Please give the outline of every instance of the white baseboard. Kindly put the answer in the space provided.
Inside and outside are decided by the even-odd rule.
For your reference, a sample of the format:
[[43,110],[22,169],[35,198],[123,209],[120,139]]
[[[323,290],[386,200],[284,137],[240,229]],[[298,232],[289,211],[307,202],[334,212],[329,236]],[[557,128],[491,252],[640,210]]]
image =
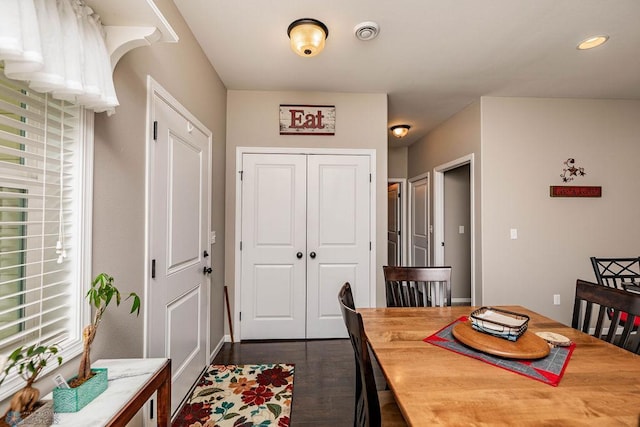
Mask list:
[[221,338],[221,339],[217,344],[210,355],[209,360],[212,361],[221,349],[223,345],[227,340],[228,335],[226,335]]

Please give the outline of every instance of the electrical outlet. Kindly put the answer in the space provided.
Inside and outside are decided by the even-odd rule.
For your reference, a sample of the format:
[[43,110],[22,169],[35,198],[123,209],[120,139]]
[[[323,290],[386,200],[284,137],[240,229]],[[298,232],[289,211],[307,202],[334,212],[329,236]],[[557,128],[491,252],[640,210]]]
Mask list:
[[558,294],[554,294],[553,299],[554,306],[555,305],[560,305],[560,295]]

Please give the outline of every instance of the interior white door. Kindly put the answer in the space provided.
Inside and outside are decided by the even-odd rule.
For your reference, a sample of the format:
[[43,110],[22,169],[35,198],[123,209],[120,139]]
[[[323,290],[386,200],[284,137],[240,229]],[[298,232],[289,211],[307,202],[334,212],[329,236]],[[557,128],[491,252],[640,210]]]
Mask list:
[[308,159],[307,220],[307,338],[331,338],[347,336],[337,298],[340,289],[345,282],[351,283],[356,306],[369,306],[370,286],[369,270],[370,246],[370,169],[368,156],[336,155],[309,155]]
[[241,339],[305,339],[306,286],[306,155],[244,154],[242,160],[242,239],[241,258],[242,266],[241,289]]
[[410,204],[411,208],[410,217],[410,226],[411,230],[410,237],[410,262],[412,266],[429,266],[429,232],[428,223],[429,195],[428,178],[424,177],[410,182]]
[[157,122],[157,140],[152,144],[150,195],[151,199],[150,254],[152,269],[148,299],[148,357],[167,357],[172,359],[172,412],[176,410],[179,404],[208,362],[207,338],[209,333],[208,322],[209,277],[203,270],[209,262],[204,253],[208,248],[209,213],[210,139],[208,135],[175,109],[164,99],[156,95],[153,104],[152,118]]
[[388,196],[387,200],[388,214],[387,237],[388,253],[388,260],[387,265],[392,266],[396,266],[401,265],[402,260],[401,253],[401,247],[402,247],[400,230],[401,218],[400,189],[400,183],[392,183],[388,185]]

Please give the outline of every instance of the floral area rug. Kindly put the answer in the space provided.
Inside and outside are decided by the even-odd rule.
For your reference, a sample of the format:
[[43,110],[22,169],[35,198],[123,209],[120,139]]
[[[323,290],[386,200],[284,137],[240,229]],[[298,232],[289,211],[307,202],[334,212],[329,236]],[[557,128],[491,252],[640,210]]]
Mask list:
[[172,424],[172,427],[289,427],[290,421],[291,403],[293,388],[294,364],[261,364],[259,365],[210,365],[199,380],[191,395]]

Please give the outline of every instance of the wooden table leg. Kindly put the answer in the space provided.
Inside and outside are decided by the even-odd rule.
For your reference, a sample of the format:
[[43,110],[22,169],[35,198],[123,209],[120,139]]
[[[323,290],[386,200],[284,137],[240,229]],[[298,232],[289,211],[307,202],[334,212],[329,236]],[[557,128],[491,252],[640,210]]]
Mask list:
[[165,366],[161,375],[163,380],[157,391],[157,427],[170,427],[171,407],[171,360],[168,360],[168,362]]

